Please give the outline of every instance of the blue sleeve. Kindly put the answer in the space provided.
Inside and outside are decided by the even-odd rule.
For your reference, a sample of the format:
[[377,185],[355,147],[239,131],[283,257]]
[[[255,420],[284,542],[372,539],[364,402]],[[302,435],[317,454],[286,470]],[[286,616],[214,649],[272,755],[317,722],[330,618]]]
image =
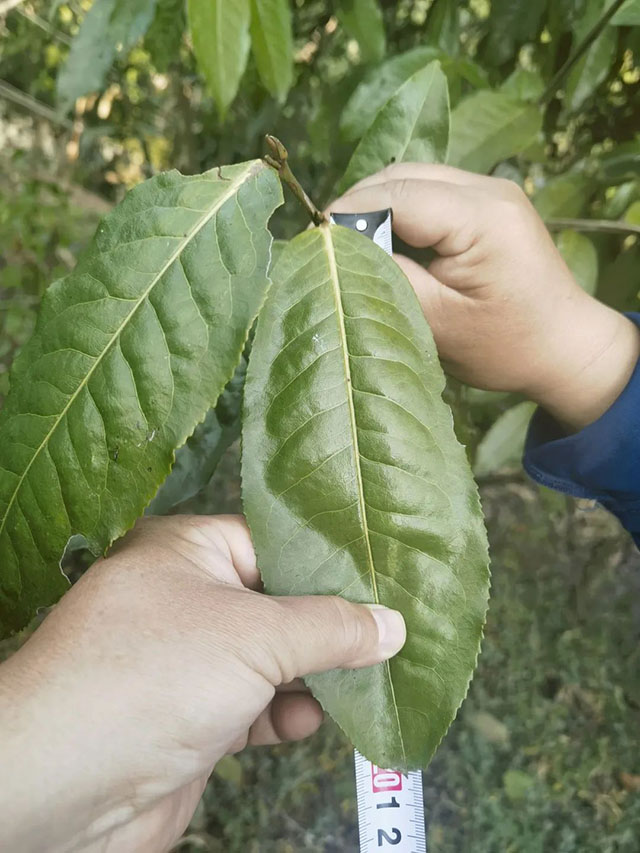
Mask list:
[[[575,434],[566,435],[558,423],[540,408],[536,411],[529,427],[523,462],[526,471],[536,481],[546,486],[577,497],[595,500],[614,514],[632,535],[640,548],[640,361],[628,384],[616,402],[596,421]],[[628,314],[630,318],[640,327],[640,314]]]

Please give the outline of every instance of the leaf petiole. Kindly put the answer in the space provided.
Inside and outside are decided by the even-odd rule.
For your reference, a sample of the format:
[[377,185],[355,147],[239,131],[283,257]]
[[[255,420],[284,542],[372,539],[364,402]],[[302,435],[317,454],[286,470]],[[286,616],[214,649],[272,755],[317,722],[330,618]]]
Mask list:
[[288,163],[288,152],[282,142],[273,135],[267,134],[265,138],[272,153],[264,156],[263,160],[277,171],[282,181],[286,183],[304,208],[315,225],[319,225],[326,221],[326,216],[316,206],[294,175]]

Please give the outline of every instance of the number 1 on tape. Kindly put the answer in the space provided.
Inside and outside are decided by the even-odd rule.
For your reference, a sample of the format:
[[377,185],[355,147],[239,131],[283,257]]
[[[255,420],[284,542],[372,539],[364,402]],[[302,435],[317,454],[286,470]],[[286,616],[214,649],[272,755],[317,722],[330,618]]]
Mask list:
[[[427,853],[421,771],[416,771],[405,774],[373,765],[356,750],[355,755],[355,766],[359,829],[361,853],[371,853],[391,848],[398,853]],[[331,221],[365,234],[390,255],[392,251],[391,209],[362,214],[331,214]]]

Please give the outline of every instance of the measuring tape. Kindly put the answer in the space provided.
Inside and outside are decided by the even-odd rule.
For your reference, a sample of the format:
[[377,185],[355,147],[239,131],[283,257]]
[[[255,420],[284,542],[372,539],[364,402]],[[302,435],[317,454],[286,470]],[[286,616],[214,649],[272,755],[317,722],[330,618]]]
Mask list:
[[[404,774],[393,770],[380,768],[370,762],[355,749],[355,768],[360,847],[361,853],[372,853],[390,848],[399,853],[427,853],[422,782],[422,775],[419,770]],[[330,214],[331,222],[355,230],[368,236],[388,254],[392,254],[392,215],[390,209],[362,214]]]

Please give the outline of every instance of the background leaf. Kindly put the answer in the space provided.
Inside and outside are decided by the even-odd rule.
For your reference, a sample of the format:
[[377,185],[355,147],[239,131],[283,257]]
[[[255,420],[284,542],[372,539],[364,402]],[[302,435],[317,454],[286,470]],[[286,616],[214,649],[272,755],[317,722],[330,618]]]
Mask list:
[[181,45],[186,24],[185,5],[184,0],[157,0],[155,15],[145,35],[144,46],[149,53],[155,67],[158,71],[166,72],[174,61]]
[[[565,104],[572,113],[578,110],[584,102],[606,78],[617,48],[618,32],[614,27],[607,26],[595,41],[590,45],[585,54],[576,64],[570,72],[565,82]],[[610,4],[610,0],[587,0],[585,9],[579,20],[575,30],[574,45],[579,44],[594,26]]]
[[73,42],[66,63],[59,72],[56,84],[58,100],[63,109],[68,110],[78,97],[102,89],[106,75],[117,55],[126,55],[131,47],[143,36],[152,19],[157,0],[96,0],[87,13]]
[[426,27],[427,42],[438,47],[449,56],[456,56],[459,51],[459,22],[458,17],[460,4],[455,0],[436,0],[429,9]]
[[467,97],[452,111],[450,145],[448,162],[455,166],[477,172],[487,172],[500,161],[518,154],[534,142],[541,128],[542,116],[537,105],[523,102],[501,92],[481,90]]
[[612,19],[611,24],[618,26],[635,26],[640,25],[640,0],[628,0],[615,14]]
[[246,350],[231,379],[220,396],[215,407],[209,410],[203,422],[199,424],[183,446],[177,451],[175,462],[169,475],[147,508],[146,514],[160,515],[180,511],[180,506],[200,494],[209,484],[224,452],[240,436],[242,403],[247,363]]
[[562,256],[577,282],[589,295],[594,295],[596,291],[598,278],[598,257],[596,249],[592,241],[585,235],[570,229],[565,229],[557,235],[556,244]]
[[336,8],[337,17],[349,35],[358,42],[362,59],[366,62],[374,62],[380,60],[384,56],[386,43],[384,25],[381,8],[377,0],[338,0]]
[[235,97],[247,62],[250,44],[250,0],[188,0],[187,8],[194,53],[199,67],[215,100],[220,116],[224,120],[229,106]]
[[132,525],[169,472],[175,448],[181,446],[217,398],[239,360],[249,330],[265,295],[271,238],[265,225],[282,196],[276,173],[257,160],[190,178],[173,172],[161,175],[134,189],[117,208],[102,221],[92,245],[69,276],[53,285],[45,295],[35,334],[14,363],[11,389],[0,417],[0,632],[21,629],[39,606],[53,603],[67,585],[57,563],[71,534],[83,534],[96,554]]
[[252,49],[261,79],[267,90],[280,101],[284,100],[291,86],[293,77],[293,51],[291,14],[289,0],[251,0],[251,24],[250,29]]
[[500,65],[511,58],[520,44],[532,41],[536,38],[541,27],[543,14],[546,10],[548,0],[526,0],[526,2],[514,2],[514,0],[492,0],[490,16],[488,22],[488,34],[485,53],[487,61],[494,65]]
[[420,47],[398,55],[369,71],[350,97],[341,116],[340,127],[343,138],[347,141],[354,141],[360,138],[373,122],[378,112],[403,83],[419,70],[440,57],[441,51],[434,47]]
[[478,445],[474,466],[474,473],[476,477],[483,477],[505,468],[520,467],[526,437],[527,427],[536,408],[536,404],[529,402],[523,402],[509,409],[497,418]]
[[628,178],[637,178],[640,174],[640,136],[635,139],[618,145],[615,150],[602,156],[599,163],[603,180],[608,181],[622,181]]
[[336,671],[308,678],[315,695],[363,754],[381,766],[422,767],[428,763],[464,697],[476,660],[488,596],[487,546],[478,497],[464,450],[454,436],[451,412],[441,399],[444,381],[431,334],[410,284],[390,257],[366,237],[344,228],[324,226],[298,235],[284,250],[258,324],[247,377],[243,431],[243,498],[266,587],[273,594],[341,594],[353,601],[383,603],[403,611],[408,630],[407,644],[391,662],[359,671]]
[[556,217],[574,217],[579,216],[593,191],[593,183],[587,176],[580,172],[569,172],[563,175],[551,179],[533,196],[533,203],[541,217],[546,220]]
[[529,101],[533,102],[538,101],[543,94],[545,86],[544,80],[539,71],[521,68],[517,68],[504,82],[500,88],[501,91],[521,101]]
[[449,107],[447,81],[438,62],[433,62],[410,77],[384,105],[356,148],[338,188],[339,195],[361,179],[375,173],[391,163],[409,161],[432,163],[446,161],[449,135]]

